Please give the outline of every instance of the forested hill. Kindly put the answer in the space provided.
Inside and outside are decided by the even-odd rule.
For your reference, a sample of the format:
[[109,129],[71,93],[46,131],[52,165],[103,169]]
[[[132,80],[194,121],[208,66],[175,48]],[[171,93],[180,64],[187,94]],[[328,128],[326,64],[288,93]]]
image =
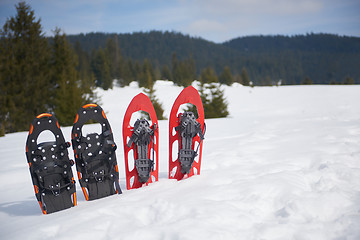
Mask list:
[[174,52],[178,59],[192,58],[195,62],[197,74],[207,67],[212,67],[218,75],[223,71],[225,66],[229,66],[234,76],[240,73],[245,68],[251,80],[257,85],[268,85],[281,79],[284,84],[300,84],[306,77],[314,83],[326,84],[331,83],[341,83],[350,78],[360,84],[360,37],[348,37],[326,34],[313,34],[293,36],[254,36],[237,38],[221,44],[217,44],[206,40],[174,32],[166,32],[152,31],[127,34],[117,34],[93,33],[67,36],[69,40],[75,47],[76,43],[91,56],[95,49],[105,48],[108,39],[112,38],[117,42],[123,58],[142,62],[144,59],[148,59],[154,67],[160,69],[166,64],[170,69]]
[[171,69],[172,57],[175,52],[178,59],[181,60],[192,57],[195,61],[198,74],[204,67],[212,67],[220,71],[223,67],[225,63],[225,60],[237,55],[233,50],[221,44],[217,44],[200,38],[196,38],[174,32],[166,32],[152,31],[150,32],[140,32],[129,34],[117,34],[94,33],[75,35],[69,35],[68,40],[74,45],[78,40],[82,49],[91,54],[93,50],[99,47],[106,48],[106,43],[108,38],[113,38],[118,44],[121,51],[121,55],[125,58],[130,58],[133,60],[142,62],[145,59],[150,60],[154,67],[160,67],[167,64]]

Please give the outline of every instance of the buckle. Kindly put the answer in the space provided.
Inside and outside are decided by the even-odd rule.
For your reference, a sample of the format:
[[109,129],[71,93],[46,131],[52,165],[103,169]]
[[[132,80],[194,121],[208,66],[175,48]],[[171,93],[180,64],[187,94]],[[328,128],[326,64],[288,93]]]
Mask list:
[[54,189],[54,185],[49,185],[49,187],[54,196],[59,196],[60,194],[60,182],[55,185],[56,189]]
[[105,175],[105,171],[103,170],[102,170],[98,172],[93,172],[93,175],[96,181],[99,182],[103,182],[104,180]]

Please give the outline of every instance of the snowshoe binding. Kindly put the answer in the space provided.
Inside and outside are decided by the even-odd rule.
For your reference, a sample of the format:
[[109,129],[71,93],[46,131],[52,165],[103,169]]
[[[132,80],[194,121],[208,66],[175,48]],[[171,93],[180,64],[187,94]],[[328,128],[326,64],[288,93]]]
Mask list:
[[[200,171],[202,155],[202,148],[206,126],[204,120],[204,114],[203,105],[198,91],[194,87],[190,86],[182,90],[174,103],[170,114],[169,123],[169,178],[180,180],[196,174],[199,175]],[[181,105],[189,103],[195,106],[198,114],[198,119],[192,111],[185,111],[182,113],[178,113]],[[177,151],[174,148],[176,141],[178,147],[177,158],[173,159],[173,151]]]
[[[92,200],[101,198],[116,194],[121,194],[122,192],[119,183],[119,175],[115,151],[117,147],[114,141],[110,125],[102,108],[96,104],[87,104],[80,108],[77,114],[72,130],[72,140],[78,178],[84,195],[86,200]],[[91,133],[84,136],[82,130],[83,125],[91,120],[100,123],[102,132],[100,134],[96,133]]]
[[[48,113],[44,113],[37,116],[32,122],[26,144],[26,155],[35,192],[36,197],[42,210],[43,214],[48,214],[75,206],[77,205],[75,183],[71,167],[75,163],[69,159],[67,147],[70,147],[70,143],[65,141],[64,137],[58,123],[57,119],[52,115]],[[55,136],[55,141],[42,142],[38,143],[38,138],[41,133],[48,130]]]
[[[130,149],[133,143],[136,145],[136,153],[137,158],[135,158],[135,166],[138,173],[139,181],[141,184],[148,182],[151,172],[154,166],[154,160],[148,158],[148,147],[151,142],[154,135],[156,129],[156,125],[154,125],[154,129],[151,129],[149,123],[146,119],[138,119],[135,123],[133,133],[127,144]],[[154,148],[152,148],[152,153],[154,153]]]
[[193,150],[193,138],[198,135],[199,135],[201,143],[204,139],[204,134],[201,128],[201,124],[197,121],[193,112],[186,112],[179,114],[180,124],[174,130],[178,131],[181,138],[179,142],[179,152],[178,159],[180,163],[181,167],[181,174],[189,174],[193,164],[195,158],[198,154],[199,144],[196,150]]

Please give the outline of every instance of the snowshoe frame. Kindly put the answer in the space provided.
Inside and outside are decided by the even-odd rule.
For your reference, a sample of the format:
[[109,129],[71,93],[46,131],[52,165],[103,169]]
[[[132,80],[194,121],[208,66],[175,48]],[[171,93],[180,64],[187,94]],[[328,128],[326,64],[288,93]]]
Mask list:
[[[44,113],[39,115],[32,121],[29,132],[26,144],[26,155],[33,184],[36,197],[42,210],[43,214],[47,214],[69,208],[77,205],[75,181],[73,175],[71,167],[74,163],[73,161],[69,159],[67,147],[70,147],[70,143],[65,141],[65,140],[57,120],[52,114]],[[53,141],[38,143],[38,138],[41,133],[48,130],[55,136],[55,141]]]
[[[124,148],[125,168],[127,189],[138,188],[158,180],[159,152],[158,153],[159,145],[159,134],[157,117],[154,109],[149,97],[142,93],[140,93],[134,97],[130,103],[124,116],[123,127],[123,140]],[[135,124],[131,127],[130,122],[132,114],[141,110],[147,112],[151,118],[152,125],[147,127],[147,131],[152,137],[147,136],[145,140],[138,146],[135,142],[136,134],[134,136]],[[132,149],[134,160],[130,160],[129,153]],[[134,161],[134,168],[130,169],[129,161]],[[147,172],[151,166],[150,176],[147,177],[148,173]],[[144,120],[139,120],[139,124]],[[142,124],[147,125],[143,121]],[[133,136],[133,140],[129,139]],[[147,182],[143,182],[148,178]]]

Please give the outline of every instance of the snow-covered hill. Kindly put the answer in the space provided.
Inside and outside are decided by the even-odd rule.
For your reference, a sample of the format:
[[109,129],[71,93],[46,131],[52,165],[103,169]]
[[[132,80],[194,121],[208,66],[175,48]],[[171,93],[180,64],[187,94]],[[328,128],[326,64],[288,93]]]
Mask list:
[[[299,239],[360,239],[360,86],[293,86],[248,88],[238,85],[225,88],[225,94],[229,103],[230,118],[207,120],[207,131],[205,140],[201,175],[177,182],[168,178],[168,121],[160,121],[160,181],[140,189],[127,191],[125,185],[124,163],[121,132],[123,116],[130,101],[140,90],[133,84],[128,87],[106,91],[98,90],[98,95],[102,97],[102,105],[112,126],[116,143],[119,147],[117,151],[123,194],[88,202],[84,198],[77,182],[78,207],[43,216],[35,199],[25,154],[26,132],[10,134],[0,138],[0,239],[192,239]],[[156,95],[164,106],[167,117],[176,97],[182,88],[174,86],[170,82],[158,81],[156,85]],[[71,127],[63,127],[65,138],[70,141]],[[96,124],[88,127],[90,131],[97,128]]]

